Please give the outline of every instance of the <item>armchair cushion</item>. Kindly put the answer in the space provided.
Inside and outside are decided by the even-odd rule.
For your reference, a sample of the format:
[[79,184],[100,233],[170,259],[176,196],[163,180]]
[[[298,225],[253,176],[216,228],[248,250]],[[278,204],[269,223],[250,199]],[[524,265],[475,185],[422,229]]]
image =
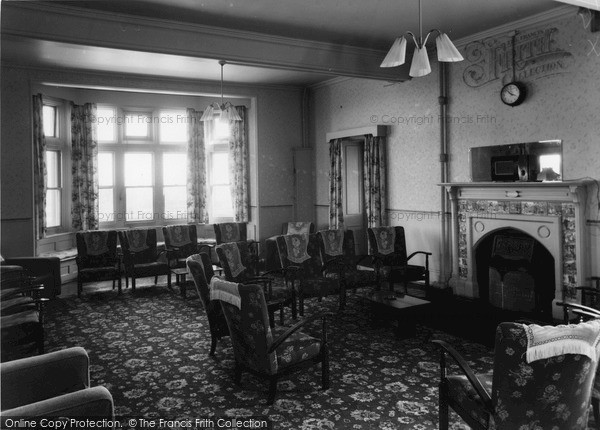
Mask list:
[[[294,333],[287,338],[276,348],[275,352],[277,360],[277,367],[279,370],[316,356],[321,352],[321,343],[319,339],[298,331]],[[286,331],[289,327],[278,327],[272,330],[273,338],[276,339]]]

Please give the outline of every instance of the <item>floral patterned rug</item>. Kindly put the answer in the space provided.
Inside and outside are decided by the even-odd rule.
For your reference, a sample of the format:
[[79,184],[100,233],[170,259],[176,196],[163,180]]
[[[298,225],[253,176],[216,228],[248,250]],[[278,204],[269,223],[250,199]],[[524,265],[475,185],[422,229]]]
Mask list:
[[[491,352],[488,348],[422,325],[417,326],[416,338],[396,340],[392,325],[373,322],[367,305],[358,297],[349,295],[347,308],[330,322],[329,331],[331,371],[331,388],[326,391],[320,389],[320,366],[293,374],[280,381],[275,404],[267,406],[267,382],[245,373],[240,387],[234,384],[232,347],[227,337],[220,342],[215,357],[209,357],[210,338],[207,320],[203,308],[194,293],[186,299],[164,287],[138,288],[134,295],[128,289],[120,296],[112,291],[89,292],[78,298],[57,299],[48,306],[46,329],[48,351],[74,346],[83,346],[90,355],[92,385],[105,385],[113,395],[118,419],[137,417],[189,420],[211,417],[260,417],[268,419],[276,429],[436,429],[439,371],[439,353],[429,338],[440,338],[452,343],[478,372],[492,369]],[[306,315],[323,310],[336,311],[337,299],[331,296],[320,303],[313,299],[307,301]],[[467,429],[458,416],[451,414],[452,429]],[[316,322],[305,331],[317,334],[320,326]],[[292,322],[288,311],[285,323]]]

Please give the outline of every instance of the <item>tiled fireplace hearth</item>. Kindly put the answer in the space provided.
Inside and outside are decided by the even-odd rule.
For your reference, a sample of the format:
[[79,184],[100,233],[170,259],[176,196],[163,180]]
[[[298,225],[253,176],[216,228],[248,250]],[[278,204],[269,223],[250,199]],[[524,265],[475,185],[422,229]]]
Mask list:
[[554,261],[553,267],[544,267],[543,270],[554,270],[554,284],[540,287],[553,289],[552,316],[557,319],[562,318],[562,309],[554,304],[564,299],[579,300],[574,288],[590,276],[589,249],[590,245],[585,216],[587,200],[587,187],[589,183],[585,181],[566,181],[564,182],[454,183],[442,184],[448,192],[451,201],[452,219],[451,243],[452,255],[452,276],[450,284],[455,294],[472,298],[480,298],[475,254],[479,245],[490,235],[504,231],[511,231],[533,238],[546,249]]

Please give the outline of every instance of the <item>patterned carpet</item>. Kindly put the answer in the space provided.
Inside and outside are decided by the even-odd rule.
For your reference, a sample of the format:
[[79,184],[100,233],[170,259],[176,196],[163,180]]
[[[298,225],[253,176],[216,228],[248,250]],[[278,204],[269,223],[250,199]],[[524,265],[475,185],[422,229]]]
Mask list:
[[[90,356],[92,385],[105,385],[113,395],[118,418],[140,417],[174,419],[192,419],[210,417],[261,417],[269,419],[275,429],[437,429],[438,352],[427,340],[431,337],[447,340],[457,348],[477,371],[491,369],[491,351],[485,347],[424,326],[418,325],[416,338],[397,340],[392,326],[371,321],[368,306],[357,297],[350,295],[347,309],[331,322],[329,332],[331,351],[331,388],[325,392],[320,389],[320,371],[318,367],[294,374],[279,382],[276,402],[270,406],[266,405],[267,383],[244,372],[241,387],[234,385],[231,343],[227,337],[219,344],[215,358],[208,356],[210,338],[204,310],[193,292],[185,300],[176,292],[163,287],[138,288],[135,294],[126,289],[120,297],[114,291],[85,292],[81,299],[71,298],[54,300],[48,308],[46,328],[48,351],[79,345],[85,348]],[[320,303],[313,299],[308,301],[306,315],[323,310],[336,311],[337,298],[329,298]],[[452,415],[452,429],[467,428],[456,415]],[[318,333],[319,325],[315,324],[306,331]],[[286,323],[292,322],[288,311]]]

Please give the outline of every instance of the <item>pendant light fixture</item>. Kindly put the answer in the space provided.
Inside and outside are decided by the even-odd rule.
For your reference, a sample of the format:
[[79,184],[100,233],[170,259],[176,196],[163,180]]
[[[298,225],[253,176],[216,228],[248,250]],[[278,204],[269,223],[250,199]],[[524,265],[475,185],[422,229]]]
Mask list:
[[236,108],[229,102],[223,103],[223,68],[226,63],[224,60],[220,60],[219,63],[221,67],[221,104],[215,102],[211,103],[205,110],[200,120],[203,121],[209,121],[215,119],[215,115],[219,113],[219,119],[222,121],[241,121],[241,118],[237,112]]
[[456,62],[464,60],[462,56],[446,34],[436,29],[429,31],[425,38],[422,37],[422,19],[421,0],[419,0],[419,38],[409,31],[395,40],[391,48],[379,67],[393,67],[401,65],[405,63],[407,39],[406,35],[411,35],[415,45],[415,49],[409,73],[410,77],[421,77],[431,73],[431,68],[427,52],[426,45],[429,37],[432,33],[437,32],[436,44],[438,59],[441,62]]

